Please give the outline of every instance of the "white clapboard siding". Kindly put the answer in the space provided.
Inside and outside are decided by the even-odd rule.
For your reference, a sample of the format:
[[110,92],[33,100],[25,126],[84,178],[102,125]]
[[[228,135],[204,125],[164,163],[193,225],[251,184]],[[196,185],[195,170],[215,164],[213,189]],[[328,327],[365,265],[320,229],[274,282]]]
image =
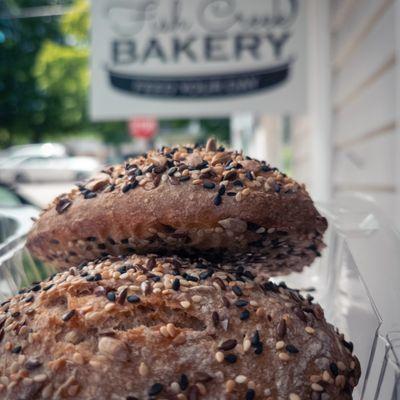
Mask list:
[[338,195],[351,192],[359,192],[374,199],[381,210],[392,217],[400,214],[400,204],[396,201],[398,197],[398,174],[396,170],[398,165],[398,105],[399,94],[396,85],[399,75],[399,60],[396,54],[396,10],[400,0],[349,0],[351,4],[345,4],[340,0],[330,0],[335,3],[331,8],[331,75],[332,103],[331,107],[332,147],[332,181],[334,194]]
[[348,15],[352,13],[352,11],[357,4],[360,3],[360,0],[331,0],[330,3],[331,27],[331,32],[334,34],[343,28],[344,21],[347,19]]
[[343,146],[366,135],[370,135],[377,131],[393,128],[396,117],[396,104],[394,84],[395,80],[395,65],[394,62],[375,80],[344,106],[335,111],[333,121],[333,130],[335,137],[334,144]]
[[359,88],[366,84],[371,77],[384,65],[392,58],[395,51],[395,20],[394,5],[392,2],[386,9],[382,16],[366,35],[344,62],[340,69],[333,74],[333,101],[335,108],[342,106],[344,102],[357,92]]
[[395,132],[393,130],[349,147],[336,149],[333,159],[334,180],[335,186],[348,186],[361,187],[375,189],[380,191],[385,190],[393,190],[396,174],[395,163],[396,141]]
[[349,55],[368,32],[373,24],[380,18],[385,10],[394,0],[348,0],[343,3],[332,17],[332,30],[334,34],[332,41],[332,50],[334,55],[333,62],[333,66],[334,70],[339,69]]

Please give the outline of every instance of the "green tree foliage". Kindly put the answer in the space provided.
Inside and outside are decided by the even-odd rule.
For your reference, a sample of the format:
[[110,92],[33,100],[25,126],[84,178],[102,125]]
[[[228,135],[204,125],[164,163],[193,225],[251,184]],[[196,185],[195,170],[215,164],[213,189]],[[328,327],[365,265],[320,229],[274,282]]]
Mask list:
[[[49,17],[41,18],[14,18],[13,13],[21,7],[30,7],[43,5],[41,1],[35,0],[16,0],[12,1],[0,2],[0,142],[0,146],[17,142],[19,137],[26,140],[36,140],[40,139],[42,132],[51,128],[51,117],[47,118],[49,101],[47,95],[38,86],[34,77],[33,68],[38,53],[41,49],[44,40],[50,39],[57,43],[62,40],[57,19]],[[50,0],[44,4],[52,4]]]

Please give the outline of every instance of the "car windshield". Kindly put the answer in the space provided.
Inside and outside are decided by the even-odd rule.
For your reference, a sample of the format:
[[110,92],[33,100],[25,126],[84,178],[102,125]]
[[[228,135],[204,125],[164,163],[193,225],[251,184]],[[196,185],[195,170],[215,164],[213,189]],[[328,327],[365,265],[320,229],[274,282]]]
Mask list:
[[19,206],[23,203],[21,201],[16,194],[12,192],[9,188],[2,186],[0,186],[0,207],[12,207]]

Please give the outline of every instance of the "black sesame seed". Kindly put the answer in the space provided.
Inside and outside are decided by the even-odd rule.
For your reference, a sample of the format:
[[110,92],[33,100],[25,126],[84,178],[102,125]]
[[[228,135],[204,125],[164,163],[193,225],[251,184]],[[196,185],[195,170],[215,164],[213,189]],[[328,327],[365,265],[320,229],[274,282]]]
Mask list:
[[131,295],[127,297],[127,301],[130,303],[136,303],[140,302],[140,298],[136,295]]
[[261,169],[263,172],[267,172],[271,171],[271,168],[267,165],[263,165],[262,164]]
[[250,181],[254,180],[254,178],[251,172],[252,171],[247,171],[245,175],[247,179],[252,180]]
[[275,192],[278,193],[281,191],[281,186],[279,184],[275,184],[274,187]]
[[119,303],[117,304],[123,305],[126,299],[128,290],[127,288],[126,288],[122,290],[119,296],[117,302]]
[[221,185],[218,190],[218,194],[221,196],[225,194],[226,188],[224,185]]
[[32,291],[36,291],[35,292],[40,290],[41,289],[41,285],[39,284],[36,285],[31,288]]
[[94,276],[94,280],[93,278],[94,281],[98,281],[102,280],[102,275],[100,273],[96,273]]
[[254,389],[248,389],[245,396],[245,400],[254,400],[255,396],[255,392]]
[[21,346],[17,346],[15,347],[10,351],[14,354],[19,354],[21,352],[22,348]]
[[56,206],[56,212],[60,214],[66,211],[72,204],[72,202],[68,199],[64,198],[59,200]]
[[234,192],[227,192],[227,194],[226,192],[227,196],[234,197],[232,196],[236,196],[236,193]]
[[32,295],[28,297],[24,300],[26,302],[24,303],[29,303],[34,301],[34,296]]
[[189,382],[188,377],[184,374],[183,373],[180,377],[179,381],[179,385],[182,391],[186,390],[189,384]]
[[196,277],[192,275],[190,275],[186,273],[185,273],[181,276],[185,277],[183,278],[187,280],[187,281],[198,282],[199,279]]
[[224,341],[219,347],[220,350],[228,351],[234,349],[236,347],[237,343],[238,342],[234,339],[231,339]]
[[338,376],[339,374],[339,369],[336,363],[332,362],[331,364],[330,362],[330,369],[334,377]]
[[212,275],[212,272],[207,270],[208,271],[203,271],[199,274],[199,278],[203,280],[206,279]]
[[277,329],[277,335],[279,339],[283,339],[285,336],[287,331],[287,327],[286,322],[283,318],[278,324]]
[[116,270],[121,274],[123,274],[127,272],[127,267],[125,265],[120,267]]
[[106,296],[109,301],[114,302],[115,302],[116,298],[116,293],[112,291],[111,291],[109,292],[108,292]]
[[244,186],[242,182],[243,181],[237,180],[236,179],[233,183],[234,186],[238,187],[242,187]]
[[180,280],[177,278],[173,281],[172,285],[172,289],[176,291],[178,291],[180,288]]
[[163,385],[159,383],[154,383],[150,388],[148,392],[149,396],[154,396],[160,393],[163,389]]
[[235,296],[242,296],[243,294],[243,293],[240,287],[236,285],[232,287],[233,292],[237,295]]
[[233,364],[234,363],[237,361],[237,356],[234,354],[226,354],[224,358],[226,362]]
[[286,350],[290,353],[295,354],[299,352],[299,350],[293,345],[290,344],[286,345]]
[[174,167],[172,167],[168,170],[167,174],[170,176],[172,176],[177,170],[178,172],[178,168]]
[[345,347],[352,353],[354,349],[354,347],[353,343],[349,341],[349,342],[343,339],[342,342]]
[[215,328],[216,327],[219,325],[219,314],[215,311],[213,311],[212,316],[212,320]]
[[203,161],[196,166],[196,169],[200,170],[206,168],[208,166],[208,162],[204,160],[205,161]]
[[307,322],[307,318],[305,314],[301,309],[298,308],[294,310],[295,315],[301,320],[304,322]]
[[188,175],[184,176],[179,177],[179,181],[184,182],[184,181],[188,181],[190,178],[190,176]]
[[84,194],[84,198],[87,199],[91,199],[97,196],[97,194],[95,192],[87,191]]
[[76,313],[77,312],[73,309],[69,311],[62,316],[62,320],[65,322],[69,321]]
[[260,343],[260,339],[259,332],[260,331],[256,330],[253,335],[251,339],[251,345],[254,347],[258,346]]
[[263,351],[263,345],[261,342],[259,343],[255,346],[254,345],[255,349],[254,352],[256,355],[260,355]]
[[214,277],[216,278],[213,278],[213,282],[217,283],[217,284],[222,290],[226,290],[226,286],[222,279],[218,277]]
[[212,182],[204,182],[203,185],[204,188],[207,189],[213,189],[215,188],[215,184]]
[[25,364],[25,368],[30,371],[38,368],[43,364],[38,360],[36,359],[28,359]]
[[214,199],[214,201],[213,199],[214,205],[218,206],[222,203],[222,199],[221,195],[218,194]]
[[249,319],[250,315],[250,313],[246,308],[245,310],[241,312],[240,316],[240,320],[244,321],[245,320]]
[[86,278],[87,281],[90,282],[94,281],[95,280],[95,276],[93,275],[88,275]]
[[241,299],[237,299],[239,300],[236,300],[234,304],[238,307],[241,308],[239,307],[244,307],[248,305],[248,301]]

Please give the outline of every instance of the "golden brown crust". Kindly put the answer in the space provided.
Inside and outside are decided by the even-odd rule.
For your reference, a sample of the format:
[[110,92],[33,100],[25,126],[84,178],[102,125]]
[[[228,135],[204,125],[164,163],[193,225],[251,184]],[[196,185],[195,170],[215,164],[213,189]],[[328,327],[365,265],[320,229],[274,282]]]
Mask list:
[[214,148],[215,144],[208,142],[208,149],[184,147],[149,152],[146,156],[131,160],[125,164],[111,167],[100,175],[66,195],[59,196],[41,216],[29,236],[28,246],[34,255],[43,260],[47,260],[64,267],[88,261],[105,254],[147,253],[151,252],[199,256],[226,261],[240,261],[301,269],[302,265],[309,265],[323,247],[322,236],[327,226],[326,220],[319,214],[304,187],[265,163],[244,157],[241,153]]
[[232,274],[221,271],[210,263],[196,264],[177,258],[146,257],[137,255],[124,259],[105,259],[58,274],[48,281],[34,285],[0,306],[0,398],[5,399],[125,399],[291,399],[349,400],[360,375],[359,361],[352,355],[352,346],[325,321],[322,309],[295,291],[264,281],[250,279],[245,272]]

